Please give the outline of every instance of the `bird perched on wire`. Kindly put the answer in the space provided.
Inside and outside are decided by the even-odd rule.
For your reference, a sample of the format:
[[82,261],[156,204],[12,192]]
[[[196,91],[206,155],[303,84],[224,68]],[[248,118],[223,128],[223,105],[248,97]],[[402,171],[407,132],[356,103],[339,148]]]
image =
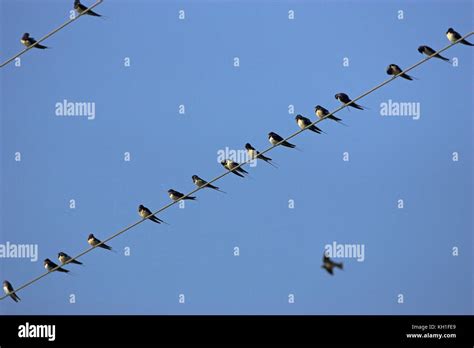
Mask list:
[[71,258],[70,256],[63,252],[59,252],[58,255],[58,260],[63,264],[67,263],[71,263],[75,264],[82,265],[82,262],[76,260]]
[[226,192],[219,189],[219,187],[213,185],[208,183],[208,182],[196,175],[193,175],[192,178],[193,181],[196,186],[200,188],[203,187],[207,187],[223,193],[227,193]]
[[281,136],[274,132],[270,132],[268,135],[268,139],[270,143],[274,146],[279,145],[290,148],[293,148],[299,150],[295,145],[285,140]]
[[408,80],[413,80],[413,77],[408,75],[404,73],[402,73],[402,70],[398,65],[394,64],[390,64],[387,68],[386,73],[389,75],[394,75],[394,76],[399,74],[401,73],[403,74],[399,75],[401,77]]
[[104,243],[100,244],[101,242],[100,240],[96,238],[93,234],[89,234],[88,239],[88,244],[94,247],[97,246],[101,248],[103,248],[107,250],[113,251],[112,248]]
[[16,293],[13,293],[14,289],[10,282],[6,280],[3,283],[3,289],[6,295],[9,295],[15,302],[19,302],[21,300]]
[[154,215],[152,215],[152,212],[146,207],[142,205],[139,205],[138,210],[139,215],[143,218],[147,218],[152,221],[159,224],[163,222],[165,222]]
[[226,160],[221,161],[221,165],[222,165],[227,169],[236,175],[243,178],[245,176],[242,174],[248,174],[248,172],[239,166],[239,164],[231,160],[228,159]]
[[364,110],[364,108],[360,105],[352,101],[347,94],[343,93],[338,93],[335,95],[335,99],[339,100],[341,103],[346,104],[351,107],[361,110]]
[[[59,266],[48,258],[44,260],[44,266],[47,271],[51,271],[57,267]],[[60,267],[55,270],[55,271],[67,273],[70,271],[68,270]]]
[[346,125],[341,121],[343,120],[333,115],[331,115],[329,111],[323,107],[319,105],[316,105],[314,110],[316,115],[319,119],[327,118],[333,120],[337,122]]
[[248,157],[253,160],[256,159],[260,159],[271,165],[275,167],[277,167],[276,165],[272,163],[272,159],[262,154],[257,150],[249,143],[246,143],[245,146],[247,153]]
[[428,56],[432,56],[448,62],[450,61],[448,58],[444,57],[439,54],[434,54],[437,52],[428,46],[423,45],[418,47],[418,52],[419,52]]
[[84,12],[86,11],[88,7],[87,7],[82,4],[81,4],[80,0],[75,0],[74,3],[74,8],[78,14],[83,14],[98,17],[102,17],[101,15],[91,10]]
[[169,197],[174,201],[176,201],[180,199],[185,200],[196,200],[196,197],[192,196],[186,196],[182,193],[174,190],[173,189],[169,189],[168,192]]
[[[449,28],[446,33],[446,35],[449,41],[453,43],[457,41],[462,38],[462,36],[452,28]],[[462,41],[458,41],[462,44],[470,46],[474,46],[472,43],[464,39],[460,40]]]
[[296,122],[300,128],[301,129],[307,129],[314,132],[318,134],[321,134],[323,131],[315,125],[311,125],[312,123],[310,119],[298,114],[295,118]]
[[[24,33],[20,41],[24,46],[29,47],[33,46],[37,41],[32,37],[31,37],[29,33]],[[39,44],[37,44],[33,47],[36,48],[41,49],[45,49],[49,48],[49,47]]]

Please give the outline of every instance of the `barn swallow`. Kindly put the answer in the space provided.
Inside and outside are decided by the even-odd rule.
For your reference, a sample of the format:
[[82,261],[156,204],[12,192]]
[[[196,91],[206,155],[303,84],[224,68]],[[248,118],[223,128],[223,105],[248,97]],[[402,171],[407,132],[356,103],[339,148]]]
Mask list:
[[[28,33],[24,33],[20,41],[24,46],[29,47],[36,43],[37,42],[34,38],[30,37],[30,34]],[[33,47],[40,49],[46,49],[49,47],[39,44],[38,44]]]
[[[300,128],[300,129],[304,129],[307,127],[307,129],[308,129],[319,134],[321,134],[323,131],[319,128],[315,126],[317,125],[312,125],[312,123],[310,119],[298,114],[295,118],[296,122]],[[308,126],[311,125],[312,126],[309,127],[308,127]]]
[[98,244],[102,242],[98,239],[92,234],[90,234],[87,241],[89,245],[93,246],[97,246],[101,248],[102,248],[113,251],[111,250],[113,249],[109,246],[105,244],[100,244],[100,245]]
[[[152,212],[146,207],[142,205],[139,205],[138,209],[139,215],[143,218],[147,218],[156,223],[160,224],[165,221],[160,219],[154,215],[152,215]],[[151,215],[153,216],[150,216]]]
[[[76,13],[81,14],[89,7],[87,7],[80,3],[80,0],[75,0],[74,3],[74,9],[78,12]],[[84,14],[98,17],[101,17],[101,15],[91,10],[89,10],[89,11]]]
[[343,104],[347,104],[352,107],[360,110],[364,110],[364,109],[361,105],[357,104],[351,100],[347,94],[343,93],[339,93],[335,95],[335,99],[336,99],[343,103]]
[[[394,76],[399,74],[403,71],[402,70],[398,65],[394,64],[390,64],[387,68],[386,73],[389,75],[394,75]],[[410,76],[404,73],[403,73],[400,75],[399,76],[408,80],[412,80],[414,79]]]
[[[47,271],[51,271],[57,267],[58,267],[58,265],[50,260],[51,259],[45,259],[44,262],[44,266]],[[57,271],[67,273],[70,271],[65,269],[64,269],[60,267],[55,270]]]
[[9,295],[15,302],[19,302],[21,300],[16,293],[11,293],[14,291],[13,287],[9,281],[5,280],[3,283],[3,289],[6,295]]
[[272,159],[268,157],[263,155],[258,151],[254,148],[252,146],[250,143],[246,143],[245,146],[249,158],[254,159],[260,159],[266,162],[275,167],[277,166],[271,162],[273,160]]
[[[459,40],[462,36],[452,28],[449,28],[446,33],[446,35],[449,41],[453,43]],[[474,44],[471,43],[464,39],[460,41],[459,42],[465,45],[472,46],[474,46]]]
[[326,119],[327,118],[333,120],[339,123],[344,124],[341,119],[333,115],[328,116],[330,113],[328,110],[323,107],[319,105],[315,106],[315,113],[317,117],[321,119],[327,116]]
[[236,175],[242,177],[244,177],[245,176],[240,173],[247,174],[249,173],[243,169],[244,168],[239,167],[238,168],[239,164],[231,160],[228,159],[226,160],[221,161],[221,164],[227,169]]
[[174,201],[176,201],[182,198],[182,200],[195,200],[196,198],[195,196],[191,196],[183,197],[185,196],[183,193],[176,191],[172,189],[169,189],[168,192],[169,197]]
[[69,263],[75,264],[82,265],[82,262],[72,259],[70,256],[63,252],[59,252],[58,255],[58,259],[62,264]]
[[321,267],[325,269],[326,269],[326,271],[332,275],[333,275],[333,271],[334,267],[340,268],[342,271],[343,267],[343,262],[339,263],[332,261],[325,253],[323,256],[323,264]]
[[296,145],[293,144],[288,142],[289,141],[284,141],[284,139],[280,136],[277,134],[273,132],[271,132],[268,134],[268,138],[269,142],[273,145],[278,145],[276,144],[280,143],[279,145],[290,148],[296,148]]
[[437,52],[428,46],[424,46],[424,45],[418,47],[418,52],[419,52],[428,56],[432,56],[433,54],[433,57],[441,59],[445,61],[449,62],[449,59],[444,57],[439,54],[434,54]]
[[213,185],[208,183],[208,182],[196,175],[193,175],[192,178],[193,181],[196,186],[201,188],[202,187],[207,187],[223,193],[227,193],[226,192],[219,189],[219,187]]

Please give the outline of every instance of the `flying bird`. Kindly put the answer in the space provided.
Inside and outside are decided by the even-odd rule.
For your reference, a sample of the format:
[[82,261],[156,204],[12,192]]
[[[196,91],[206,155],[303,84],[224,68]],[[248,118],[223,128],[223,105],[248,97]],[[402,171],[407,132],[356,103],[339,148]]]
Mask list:
[[[394,76],[399,74],[403,71],[402,70],[398,65],[394,64],[390,64],[387,68],[387,70],[386,71],[388,75],[394,75]],[[404,73],[403,73],[400,75],[399,76],[408,80],[413,80],[413,77],[410,76]]]
[[298,114],[295,118],[296,122],[300,128],[300,129],[304,129],[306,128],[316,133],[321,134],[323,131],[315,125],[311,125],[312,123],[310,119]]
[[[453,43],[457,41],[462,38],[462,36],[452,28],[449,28],[446,33],[446,35],[449,41]],[[464,39],[463,39],[460,41],[459,42],[465,45],[472,46],[474,46],[472,43]]]
[[[29,47],[33,45],[37,42],[32,36],[31,38],[29,33],[24,33],[20,41],[24,46]],[[38,44],[33,47],[40,49],[45,49],[49,48],[49,47],[39,44]]]
[[15,290],[14,289],[10,282],[6,280],[3,283],[3,289],[6,295],[9,295],[15,302],[19,302],[21,300],[16,293],[11,293]]
[[239,164],[231,160],[228,159],[226,160],[221,161],[221,163],[224,167],[236,175],[242,177],[243,179],[244,175],[242,174],[248,174],[248,172],[239,166]]
[[112,248],[104,243],[103,244],[99,244],[102,242],[100,240],[96,238],[93,234],[89,234],[87,242],[88,242],[88,244],[94,247],[97,246],[101,248],[102,248],[113,251],[112,250]]
[[152,215],[152,212],[146,207],[142,205],[139,205],[138,210],[139,215],[143,218],[147,218],[152,221],[156,223],[160,224],[165,221],[160,219],[154,215]]
[[325,269],[329,274],[333,275],[333,269],[336,267],[341,269],[342,271],[343,267],[343,262],[339,263],[332,261],[325,253],[323,256],[323,264],[321,267]]
[[275,167],[277,166],[273,163],[272,164],[272,159],[268,157],[263,155],[258,151],[254,148],[252,146],[250,143],[246,143],[245,146],[249,158],[254,159],[260,159],[266,162]]
[[63,252],[59,252],[58,255],[58,259],[62,264],[69,263],[67,262],[74,264],[82,265],[82,262],[72,259],[70,256]]
[[226,192],[219,189],[219,187],[213,185],[208,183],[208,182],[196,175],[193,175],[192,178],[193,181],[196,186],[200,188],[203,187],[207,187],[223,193],[227,193]]
[[[315,107],[315,113],[317,117],[321,119],[325,117],[329,119],[333,120],[339,123],[344,124],[341,119],[333,115],[329,115],[330,113],[328,110],[323,107],[319,105],[318,105],[316,106]],[[327,116],[328,115],[330,116]]]
[[[57,267],[59,266],[48,258],[44,260],[44,266],[47,271],[51,271]],[[57,271],[67,273],[70,271],[65,269],[64,269],[60,267],[55,270]]]
[[422,45],[418,47],[418,52],[419,52],[428,56],[433,56],[433,57],[441,59],[448,62],[450,61],[449,59],[444,57],[439,54],[434,54],[437,52],[431,48],[432,47]]
[[364,108],[360,105],[352,101],[347,94],[343,93],[339,93],[335,95],[335,99],[336,99],[343,103],[343,104],[347,104],[352,107],[360,110],[364,110]]
[[270,132],[268,135],[268,139],[271,144],[274,145],[279,145],[290,148],[294,148],[297,149],[295,145],[285,140],[279,135],[273,132]]
[[83,14],[88,15],[99,17],[101,17],[101,15],[91,10],[84,12],[86,11],[88,7],[87,7],[82,4],[81,4],[80,0],[75,0],[74,3],[74,8],[77,12],[79,14],[85,13]]
[[174,201],[176,201],[180,199],[187,200],[195,200],[196,198],[197,197],[191,196],[183,197],[185,196],[183,193],[176,191],[172,189],[169,189],[168,192],[169,197]]

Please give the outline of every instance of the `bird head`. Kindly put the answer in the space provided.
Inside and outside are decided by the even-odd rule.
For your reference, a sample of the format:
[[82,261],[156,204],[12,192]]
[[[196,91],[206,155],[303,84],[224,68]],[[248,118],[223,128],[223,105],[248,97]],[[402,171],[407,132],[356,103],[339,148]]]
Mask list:
[[417,50],[418,50],[419,53],[423,53],[424,49],[424,46],[419,46]]
[[341,101],[348,100],[350,99],[348,95],[344,93],[343,94],[342,92],[337,94],[336,93],[335,98]]
[[90,235],[89,233],[88,240],[95,238],[93,234],[91,233]]
[[30,34],[28,33],[24,33],[22,37],[23,40],[27,40],[29,38]]
[[248,150],[252,150],[253,148],[250,143],[246,143],[245,146],[246,149]]
[[453,28],[448,28],[447,32],[446,33],[446,34],[451,33],[455,32],[454,31]]

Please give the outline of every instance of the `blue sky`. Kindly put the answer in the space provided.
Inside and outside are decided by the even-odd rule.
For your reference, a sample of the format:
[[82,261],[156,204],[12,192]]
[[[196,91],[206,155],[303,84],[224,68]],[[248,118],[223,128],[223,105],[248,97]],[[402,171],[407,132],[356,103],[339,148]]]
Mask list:
[[[81,18],[43,43],[51,50],[31,50],[21,57],[21,68],[11,64],[0,70],[1,106],[1,215],[0,243],[38,244],[38,263],[25,258],[1,258],[0,275],[17,287],[43,272],[42,260],[63,251],[73,256],[88,247],[86,240],[90,232],[103,239],[139,219],[136,209],[140,203],[154,210],[170,202],[166,192],[170,187],[185,193],[194,188],[191,177],[194,173],[208,180],[223,172],[216,155],[221,148],[242,149],[247,141],[261,151],[269,146],[266,133],[274,131],[285,137],[298,129],[294,119],[297,112],[314,120],[313,107],[319,103],[331,111],[340,105],[333,94],[344,91],[354,98],[387,78],[385,68],[392,62],[404,68],[422,59],[416,48],[423,44],[438,49],[448,44],[445,33],[450,26],[462,34],[473,30],[473,1],[106,1],[95,10],[107,18]],[[318,124],[327,134],[305,132],[292,140],[302,151],[278,147],[267,154],[279,164],[278,170],[264,163],[248,169],[251,177],[242,179],[230,174],[217,183],[227,194],[204,190],[182,210],[176,205],[159,216],[171,225],[158,225],[147,221],[109,243],[118,253],[96,250],[83,257],[84,267],[68,266],[72,274],[52,274],[18,293],[23,301],[17,304],[7,298],[0,302],[1,314],[473,314],[473,139],[473,47],[457,45],[443,55],[457,58],[458,66],[433,59],[411,72],[417,81],[398,79],[359,102],[370,109],[338,112],[348,128],[328,120]],[[4,61],[22,49],[19,39],[25,31],[38,39],[67,19],[73,1],[0,0],[0,61]],[[364,244],[365,261],[343,258],[344,268],[331,277],[320,266],[325,244]],[[96,103],[96,118],[55,116],[55,104],[63,101]],[[380,116],[380,104],[388,101],[420,103],[421,118]],[[233,57],[240,57],[240,68],[233,67]],[[295,20],[288,20],[288,10],[295,10]],[[124,162],[124,152],[130,152],[132,161]],[[397,209],[397,200],[404,199],[404,209]],[[459,153],[459,162],[452,161],[452,152]],[[76,200],[76,209],[69,209],[69,200]],[[295,294],[295,303],[288,303],[288,294]],[[179,294],[185,294],[185,305],[178,302]],[[131,67],[124,67],[124,58],[130,57]],[[14,161],[15,152],[21,152],[21,162]],[[398,294],[404,295],[404,304],[397,303]],[[180,104],[185,105],[185,115],[178,113]],[[288,105],[294,105],[296,114],[289,114]],[[349,152],[350,161],[343,161],[343,152]],[[459,256],[452,256],[453,246],[459,249]],[[177,19],[182,8],[187,19]],[[349,58],[349,67],[343,67],[343,58]],[[75,294],[75,304],[69,303],[70,294]],[[241,256],[232,255],[237,245]],[[401,9],[405,18],[396,18]]]

